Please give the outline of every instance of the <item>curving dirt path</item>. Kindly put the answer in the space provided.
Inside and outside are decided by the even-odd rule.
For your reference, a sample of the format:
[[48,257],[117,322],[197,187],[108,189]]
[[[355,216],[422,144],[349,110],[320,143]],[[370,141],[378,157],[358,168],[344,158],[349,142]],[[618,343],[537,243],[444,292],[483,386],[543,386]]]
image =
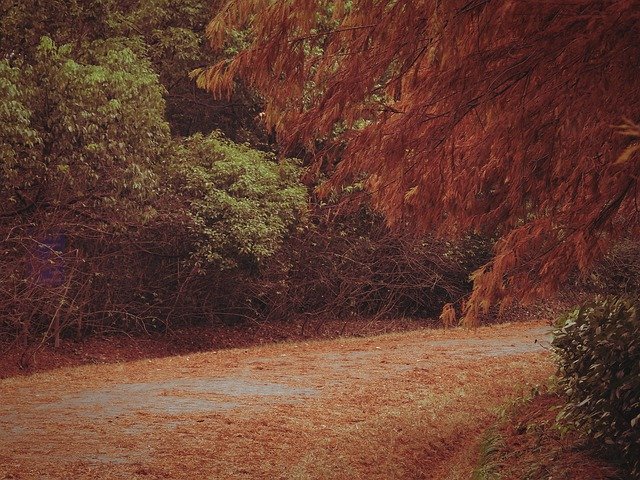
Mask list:
[[272,345],[248,349],[221,351],[111,365],[92,365],[0,380],[0,479],[238,479],[397,479],[468,479],[476,437],[496,415],[496,408],[534,383],[543,382],[554,370],[547,351],[549,327],[537,322],[487,327],[472,331],[458,329],[446,331],[425,330],[375,337]]

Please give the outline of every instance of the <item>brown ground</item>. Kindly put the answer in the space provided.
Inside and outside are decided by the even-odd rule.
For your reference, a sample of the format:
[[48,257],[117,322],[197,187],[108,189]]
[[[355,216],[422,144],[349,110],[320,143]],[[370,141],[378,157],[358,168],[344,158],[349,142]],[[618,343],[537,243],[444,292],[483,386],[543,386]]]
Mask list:
[[528,322],[465,330],[405,332],[376,337],[307,342],[295,342],[106,365],[89,365],[0,380],[0,478],[199,479],[255,478],[328,479],[457,479],[468,478],[475,459],[473,452],[478,435],[495,419],[495,408],[525,390],[525,383],[543,382],[554,370],[546,349],[548,327],[544,323]]
[[185,326],[165,332],[140,332],[133,334],[114,332],[110,335],[92,335],[78,341],[73,338],[62,338],[59,348],[54,349],[51,340],[44,342],[35,339],[26,347],[17,344],[15,340],[10,342],[0,342],[0,379],[20,375],[27,375],[56,368],[93,364],[113,363],[152,358],[158,358],[231,348],[243,348],[285,341],[304,341],[351,336],[359,337],[423,329],[437,324],[433,319],[350,319],[346,321],[322,320],[275,322],[246,322],[235,325],[213,324],[198,326]]

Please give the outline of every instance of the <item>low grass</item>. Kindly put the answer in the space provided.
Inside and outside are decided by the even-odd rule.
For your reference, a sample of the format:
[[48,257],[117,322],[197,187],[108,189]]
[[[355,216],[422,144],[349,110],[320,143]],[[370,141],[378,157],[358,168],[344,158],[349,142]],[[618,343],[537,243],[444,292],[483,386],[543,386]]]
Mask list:
[[563,405],[563,399],[552,390],[545,389],[542,393],[535,389],[531,394],[505,407],[496,424],[486,431],[479,445],[479,459],[471,480],[622,480],[623,478],[615,467],[599,456],[593,447],[585,443],[575,431],[568,430],[557,423],[556,417]]
[[493,427],[483,437],[479,447],[480,451],[479,466],[473,471],[472,480],[498,480],[501,478],[499,474],[500,466],[498,462],[500,453],[505,447],[504,437]]

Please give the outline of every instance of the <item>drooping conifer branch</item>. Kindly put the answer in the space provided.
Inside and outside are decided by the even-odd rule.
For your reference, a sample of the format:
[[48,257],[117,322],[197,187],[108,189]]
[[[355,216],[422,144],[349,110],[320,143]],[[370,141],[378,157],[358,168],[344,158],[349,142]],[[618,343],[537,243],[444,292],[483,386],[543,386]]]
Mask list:
[[[375,205],[386,213],[389,223],[401,229],[457,236],[471,231],[498,236],[494,259],[475,275],[475,289],[468,304],[467,322],[472,324],[480,311],[497,300],[549,294],[578,269],[585,271],[623,232],[638,232],[638,176],[640,172],[639,152],[631,143],[640,136],[634,122],[640,114],[640,2],[632,0],[555,2],[551,1],[372,1],[257,0],[232,2],[209,25],[208,33],[214,48],[223,48],[228,31],[248,28],[251,40],[244,50],[204,71],[199,81],[216,94],[228,94],[239,77],[266,96],[266,122],[275,129],[283,146],[308,145],[321,138],[326,152],[338,152],[330,181],[320,189],[326,192],[365,174]],[[619,132],[612,127],[630,118]]]

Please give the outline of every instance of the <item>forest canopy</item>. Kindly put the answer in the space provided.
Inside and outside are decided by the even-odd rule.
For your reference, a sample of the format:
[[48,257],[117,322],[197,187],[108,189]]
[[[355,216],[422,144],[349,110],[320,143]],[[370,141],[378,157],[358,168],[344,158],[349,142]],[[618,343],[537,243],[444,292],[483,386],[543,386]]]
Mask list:
[[560,287],[578,269],[583,273],[624,234],[638,234],[638,175],[640,171],[639,139],[640,61],[640,4],[634,0],[553,2],[549,1],[369,1],[248,0],[242,2],[226,1],[206,29],[213,49],[222,52],[233,38],[229,32],[243,31],[247,42],[234,55],[197,72],[199,84],[219,96],[230,95],[239,79],[264,95],[266,120],[286,149],[304,147],[314,155],[316,168],[330,172],[330,180],[319,189],[325,193],[363,178],[376,207],[384,212],[389,223],[399,229],[458,236],[474,232],[496,237],[493,258],[474,274],[475,286],[466,311],[469,324],[493,302],[544,295]]

